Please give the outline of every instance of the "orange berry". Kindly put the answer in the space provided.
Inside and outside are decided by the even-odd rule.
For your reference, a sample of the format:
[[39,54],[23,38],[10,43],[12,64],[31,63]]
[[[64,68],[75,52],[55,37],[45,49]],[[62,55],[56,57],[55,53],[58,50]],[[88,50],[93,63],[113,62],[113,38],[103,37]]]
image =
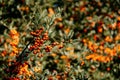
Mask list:
[[82,30],[84,31],[85,34],[87,31],[87,29]]
[[60,22],[62,21],[62,18],[56,18],[55,21]]
[[67,56],[63,55],[59,58],[63,59],[67,59]]
[[103,50],[104,48],[101,44],[99,47],[100,50]]
[[94,35],[94,39],[95,41],[98,40],[98,36],[96,35]]
[[81,65],[82,67],[85,63],[83,60],[81,63]]
[[60,61],[58,60],[54,60],[55,63],[58,63]]
[[107,71],[110,71],[112,69],[109,67],[107,67]]
[[61,77],[62,76],[58,75],[55,77],[59,80]]
[[103,29],[102,28],[98,28],[98,32],[101,33],[102,33]]
[[81,12],[85,12],[86,11],[86,7],[85,6],[81,6],[80,9]]
[[58,55],[56,53],[52,53],[52,54],[50,55],[54,57]]
[[48,8],[48,12],[52,14],[54,14],[54,12],[53,8]]

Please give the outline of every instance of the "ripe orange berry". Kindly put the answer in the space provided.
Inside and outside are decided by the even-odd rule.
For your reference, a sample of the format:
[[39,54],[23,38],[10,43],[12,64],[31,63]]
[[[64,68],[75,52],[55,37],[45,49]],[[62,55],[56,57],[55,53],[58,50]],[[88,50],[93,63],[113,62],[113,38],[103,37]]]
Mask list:
[[107,71],[110,71],[112,69],[109,67],[107,67]]
[[98,38],[97,35],[94,35],[94,39],[95,41],[99,39]]
[[100,27],[99,29],[98,27],[98,32],[101,33],[102,33],[103,29]]

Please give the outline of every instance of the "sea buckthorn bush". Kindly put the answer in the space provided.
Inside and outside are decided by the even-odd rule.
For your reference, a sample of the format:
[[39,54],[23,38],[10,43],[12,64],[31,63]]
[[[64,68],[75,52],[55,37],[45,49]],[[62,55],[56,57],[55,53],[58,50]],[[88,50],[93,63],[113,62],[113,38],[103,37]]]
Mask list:
[[120,0],[1,0],[0,3],[0,80],[119,80],[120,78],[120,74],[119,76],[120,70]]

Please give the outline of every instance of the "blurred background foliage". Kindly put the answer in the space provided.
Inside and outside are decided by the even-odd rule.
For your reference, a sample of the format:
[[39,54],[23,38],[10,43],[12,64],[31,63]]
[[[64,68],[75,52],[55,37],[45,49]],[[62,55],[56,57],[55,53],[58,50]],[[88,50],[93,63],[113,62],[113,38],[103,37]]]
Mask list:
[[0,0],[0,65],[0,79],[5,80],[119,80],[120,76],[119,74],[120,72],[120,4],[119,0]]

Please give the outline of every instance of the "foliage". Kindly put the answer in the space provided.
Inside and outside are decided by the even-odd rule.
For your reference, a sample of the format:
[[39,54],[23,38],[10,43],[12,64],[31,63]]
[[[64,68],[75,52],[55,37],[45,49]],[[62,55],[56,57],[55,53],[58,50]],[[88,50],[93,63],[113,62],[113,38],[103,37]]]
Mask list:
[[0,3],[0,61],[0,79],[4,80],[119,80],[120,76],[120,30],[120,5],[118,0],[114,1],[115,0],[90,0],[92,1],[86,0],[1,0]]

